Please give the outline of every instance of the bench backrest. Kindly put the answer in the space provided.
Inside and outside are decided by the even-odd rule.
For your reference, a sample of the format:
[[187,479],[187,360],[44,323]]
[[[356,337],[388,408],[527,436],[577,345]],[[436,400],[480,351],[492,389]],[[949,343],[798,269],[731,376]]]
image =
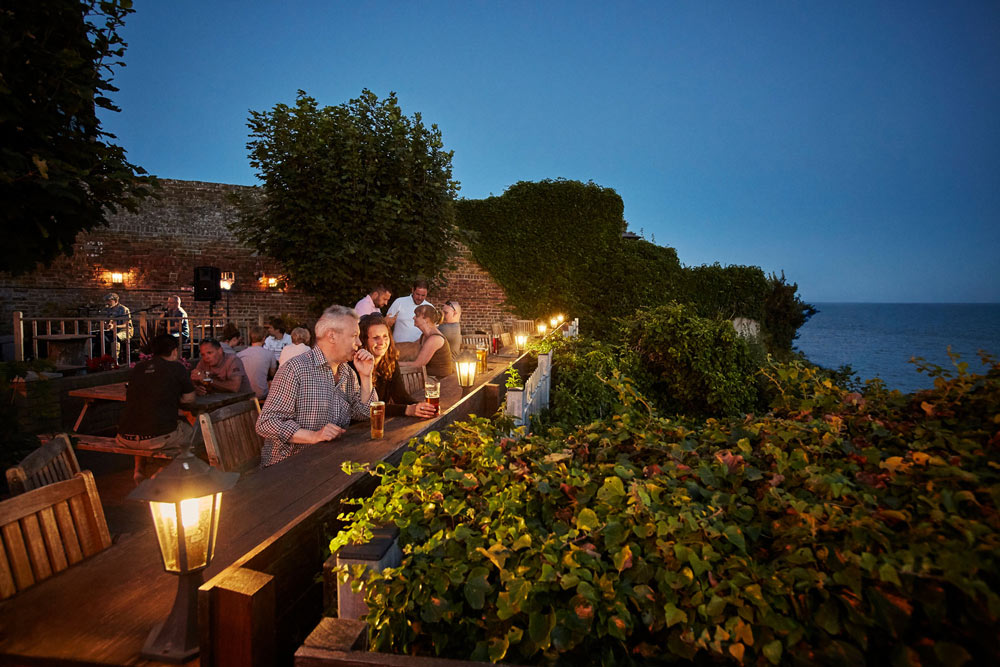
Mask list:
[[462,338],[463,348],[471,349],[475,349],[480,346],[486,347],[488,350],[491,344],[491,337],[484,334],[472,334],[468,335],[463,335]]
[[418,366],[411,363],[401,362],[399,365],[399,370],[406,390],[414,400],[422,400],[424,391],[424,383],[427,376],[425,366]]
[[227,472],[233,471],[242,472],[255,468],[259,465],[262,440],[254,428],[260,412],[259,401],[252,399],[221,407],[211,412],[199,415],[199,421],[210,464]]
[[15,495],[60,481],[72,479],[75,474],[81,471],[68,435],[59,433],[55,438],[44,443],[21,461],[19,465],[7,470],[6,475],[11,494]]
[[0,599],[8,598],[29,587],[110,546],[111,540],[92,473],[88,471],[82,471],[69,480],[46,485],[0,502]]

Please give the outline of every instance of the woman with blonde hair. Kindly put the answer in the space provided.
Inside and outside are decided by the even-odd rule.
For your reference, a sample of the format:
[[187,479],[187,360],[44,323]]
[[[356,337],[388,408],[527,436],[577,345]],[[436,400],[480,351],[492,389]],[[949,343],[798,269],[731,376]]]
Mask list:
[[440,318],[437,310],[432,305],[424,304],[417,307],[414,312],[414,325],[422,332],[419,341],[419,351],[415,360],[414,364],[425,366],[428,375],[441,378],[455,373],[451,350],[448,341],[437,327]]

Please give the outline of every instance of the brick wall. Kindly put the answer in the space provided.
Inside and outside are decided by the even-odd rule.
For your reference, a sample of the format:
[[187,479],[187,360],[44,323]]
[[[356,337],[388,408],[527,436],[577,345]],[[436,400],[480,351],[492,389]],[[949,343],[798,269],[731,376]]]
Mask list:
[[[259,315],[288,314],[307,322],[310,298],[291,287],[283,293],[260,285],[259,276],[281,274],[281,264],[270,258],[259,255],[239,243],[225,225],[237,215],[234,207],[226,200],[229,193],[250,190],[243,186],[162,179],[162,198],[147,202],[137,214],[122,213],[111,217],[107,226],[78,235],[73,255],[56,260],[51,266],[17,278],[0,272],[0,332],[11,332],[13,311],[22,311],[26,317],[72,317],[98,314],[105,293],[115,290],[134,313],[149,307],[162,307],[170,294],[180,294],[184,308],[193,316],[208,316],[208,302],[193,302],[193,274],[195,266],[210,265],[236,274],[228,306],[231,320],[256,321]],[[451,298],[463,306],[463,325],[466,330],[481,328],[493,321],[513,319],[500,307],[505,298],[503,290],[472,260],[468,249],[461,248],[456,269],[447,273],[447,286],[431,295],[432,303],[439,304]],[[111,272],[123,272],[124,284],[118,287],[111,282]],[[215,307],[216,317],[226,312],[226,296]]]

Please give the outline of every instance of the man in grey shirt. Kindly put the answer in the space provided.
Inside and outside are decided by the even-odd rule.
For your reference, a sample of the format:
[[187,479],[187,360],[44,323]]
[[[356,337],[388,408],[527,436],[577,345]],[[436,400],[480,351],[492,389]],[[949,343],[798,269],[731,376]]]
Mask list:
[[253,326],[249,328],[250,346],[237,353],[237,355],[242,362],[251,385],[258,399],[264,400],[268,392],[268,379],[273,376],[277,365],[273,352],[263,347],[266,333],[262,326]]

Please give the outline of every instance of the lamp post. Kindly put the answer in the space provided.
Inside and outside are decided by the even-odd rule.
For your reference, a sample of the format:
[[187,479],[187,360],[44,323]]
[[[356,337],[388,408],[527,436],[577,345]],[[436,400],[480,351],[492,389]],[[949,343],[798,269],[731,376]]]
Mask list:
[[518,353],[523,353],[525,349],[528,339],[528,335],[523,333],[519,333],[515,335],[515,341],[516,349]]
[[459,384],[462,388],[464,396],[468,391],[475,383],[478,363],[478,359],[475,352],[469,350],[465,350],[458,355],[455,363],[456,367],[456,372]]
[[173,606],[167,619],[152,629],[140,655],[148,659],[178,663],[186,661],[199,653],[199,636],[197,606],[197,591],[203,580],[203,571],[211,561],[215,551],[222,492],[234,487],[240,473],[223,473],[193,455],[188,447],[155,477],[145,481],[129,494],[128,499],[149,502],[155,529],[165,570],[178,575],[177,592]]

